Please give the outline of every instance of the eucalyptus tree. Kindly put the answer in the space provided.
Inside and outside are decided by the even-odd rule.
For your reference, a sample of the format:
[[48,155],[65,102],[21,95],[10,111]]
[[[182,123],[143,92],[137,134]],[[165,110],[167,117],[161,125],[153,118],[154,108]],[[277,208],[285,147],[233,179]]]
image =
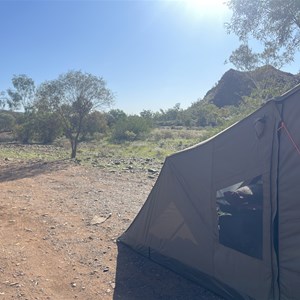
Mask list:
[[242,44],[237,49],[233,51],[229,58],[229,60],[238,70],[245,71],[251,71],[257,68],[259,64],[259,55],[253,52],[253,51],[248,45],[244,44]]
[[113,102],[114,97],[112,92],[107,88],[106,83],[102,77],[98,77],[94,75],[80,71],[72,71],[62,74],[56,79],[42,83],[38,89],[36,106],[57,113],[62,124],[65,136],[69,139],[72,149],[71,154],[71,158],[75,158],[77,153],[77,147],[83,133],[84,123],[90,113],[96,110],[100,110],[107,106],[110,106]]
[[14,75],[12,79],[12,82],[13,88],[11,88],[7,89],[4,97],[5,101],[9,108],[13,110],[18,109],[22,109],[26,111],[30,109],[35,98],[36,89],[34,81],[31,78],[24,74],[19,74],[21,75]]
[[[295,55],[300,49],[300,0],[227,0],[227,5],[232,11],[232,15],[230,21],[225,24],[228,33],[233,33],[237,35],[243,46],[247,46],[250,39],[255,39],[262,43],[264,50],[256,55],[255,59],[259,58],[261,64],[269,64],[280,68],[285,64],[293,61]],[[241,62],[242,51],[232,52],[231,59],[234,63],[235,56],[239,56],[237,61]],[[247,61],[247,50],[244,57]],[[252,52],[250,58],[253,58]]]

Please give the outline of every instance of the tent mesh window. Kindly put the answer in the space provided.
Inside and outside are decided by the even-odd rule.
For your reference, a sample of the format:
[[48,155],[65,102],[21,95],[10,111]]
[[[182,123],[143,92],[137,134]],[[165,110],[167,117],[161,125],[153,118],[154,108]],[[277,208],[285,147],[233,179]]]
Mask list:
[[225,246],[255,258],[262,259],[262,232],[263,210],[263,189],[262,176],[258,176],[254,178],[234,184],[228,187],[218,190],[216,195],[218,220],[219,242],[220,243]]

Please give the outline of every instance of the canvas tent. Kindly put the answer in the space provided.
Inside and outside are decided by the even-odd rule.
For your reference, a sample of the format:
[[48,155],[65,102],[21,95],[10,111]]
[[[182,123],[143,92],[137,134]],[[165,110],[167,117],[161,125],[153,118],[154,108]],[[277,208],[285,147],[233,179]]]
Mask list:
[[257,111],[214,137],[193,147],[170,156],[166,160],[159,176],[146,202],[133,222],[124,234],[120,237],[120,241],[152,260],[173,270],[214,291],[227,299],[295,299],[300,300],[300,148],[300,84],[280,97],[269,101]]

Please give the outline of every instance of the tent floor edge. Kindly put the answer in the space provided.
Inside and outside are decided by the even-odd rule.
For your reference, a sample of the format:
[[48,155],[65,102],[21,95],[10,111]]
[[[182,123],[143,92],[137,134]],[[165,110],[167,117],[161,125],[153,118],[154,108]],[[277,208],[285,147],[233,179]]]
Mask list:
[[163,267],[204,288],[228,300],[255,300],[251,297],[243,294],[241,294],[237,291],[229,286],[221,282],[217,279],[200,271],[186,265],[173,258],[167,257],[154,250],[149,247],[141,247],[140,249],[136,249],[130,245],[118,238],[117,243],[125,246],[140,255]]

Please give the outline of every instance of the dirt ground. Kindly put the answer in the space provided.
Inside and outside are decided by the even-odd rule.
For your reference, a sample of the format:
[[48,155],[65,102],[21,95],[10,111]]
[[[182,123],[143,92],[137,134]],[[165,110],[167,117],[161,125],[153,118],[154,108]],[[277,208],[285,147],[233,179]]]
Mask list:
[[116,240],[127,228],[141,207],[155,182],[155,178],[149,178],[148,172],[115,171],[83,166],[70,161],[45,162],[41,161],[24,162],[15,160],[3,159],[0,163],[0,186],[1,190],[0,207],[0,299],[63,299],[81,299],[85,300],[94,299],[148,300],[157,299],[220,299],[219,297],[146,259],[135,253],[126,247],[118,244]]

